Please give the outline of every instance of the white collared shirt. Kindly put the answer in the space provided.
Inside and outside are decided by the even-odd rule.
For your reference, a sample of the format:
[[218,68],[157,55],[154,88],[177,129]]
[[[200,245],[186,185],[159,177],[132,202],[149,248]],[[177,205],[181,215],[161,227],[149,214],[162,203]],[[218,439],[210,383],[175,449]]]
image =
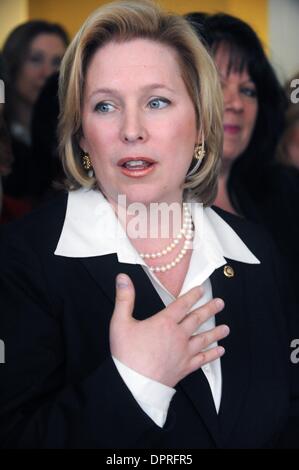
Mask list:
[[[166,307],[176,299],[165,288],[151,271],[130,242],[109,203],[99,191],[93,190],[80,189],[69,193],[65,221],[57,247],[55,251],[55,255],[75,258],[100,256],[117,253],[119,263],[140,264]],[[201,306],[213,298],[210,276],[217,269],[227,263],[225,257],[244,263],[256,264],[260,263],[230,226],[211,208],[204,208],[198,203],[190,203],[194,227],[193,250],[189,266],[180,295],[185,293],[195,286],[203,285],[204,294],[197,303],[193,305],[192,310]],[[143,410],[158,426],[163,427],[166,420],[170,401],[175,393],[174,389],[142,375],[129,368],[113,357],[113,359],[119,373],[134,397]],[[202,370],[206,377],[210,387],[217,413],[220,407],[222,384],[221,361],[218,359],[204,366]],[[195,334],[215,328],[215,317],[212,317],[197,329]],[[215,343],[209,347],[217,346]]]

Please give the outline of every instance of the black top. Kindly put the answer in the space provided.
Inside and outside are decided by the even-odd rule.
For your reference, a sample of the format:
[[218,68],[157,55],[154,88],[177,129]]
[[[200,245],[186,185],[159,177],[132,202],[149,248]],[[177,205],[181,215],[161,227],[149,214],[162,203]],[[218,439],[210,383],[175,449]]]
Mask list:
[[[136,289],[135,318],[144,319],[165,307],[141,266],[118,263],[116,255],[87,258],[68,258],[54,255],[65,217],[67,197],[63,195],[49,205],[24,219],[2,229],[0,243],[0,338],[5,342],[6,364],[0,366],[0,442],[2,447],[15,448],[197,448],[250,448],[275,446],[286,422],[290,404],[289,369],[290,363],[290,339],[287,334],[285,320],[290,322],[295,306],[286,298],[287,290],[282,270],[271,242],[256,226],[217,209],[218,213],[229,223],[262,264],[248,264],[226,260],[234,268],[235,276],[228,279],[223,272],[223,266],[215,271],[210,278],[214,296],[223,298],[227,307],[215,320],[230,325],[231,334],[221,342],[227,351],[221,360],[223,384],[221,406],[217,415],[209,386],[205,376],[201,370],[194,372],[180,382],[170,406],[167,421],[163,429],[159,428],[141,409],[122,380],[111,358],[109,347],[109,324],[114,305],[116,274],[123,271],[131,277]],[[293,325],[290,335],[299,338],[299,330]]]

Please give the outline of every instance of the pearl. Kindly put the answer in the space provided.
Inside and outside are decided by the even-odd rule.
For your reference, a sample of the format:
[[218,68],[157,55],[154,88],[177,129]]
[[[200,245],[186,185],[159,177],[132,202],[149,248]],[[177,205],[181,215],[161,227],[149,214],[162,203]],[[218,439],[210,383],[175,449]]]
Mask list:
[[192,217],[187,204],[184,203],[183,206],[183,226],[178,234],[169,245],[165,247],[162,251],[150,253],[139,253],[142,259],[153,259],[160,258],[171,252],[180,242],[183,237],[185,238],[183,246],[180,251],[172,262],[167,263],[166,265],[154,266],[149,266],[150,272],[165,272],[173,268],[183,259],[187,252],[187,249],[192,245],[191,241],[193,237],[193,228]]

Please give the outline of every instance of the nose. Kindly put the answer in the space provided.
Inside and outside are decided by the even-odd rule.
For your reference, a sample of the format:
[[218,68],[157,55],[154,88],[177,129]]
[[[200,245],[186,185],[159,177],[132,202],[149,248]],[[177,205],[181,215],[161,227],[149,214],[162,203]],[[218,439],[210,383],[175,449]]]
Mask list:
[[232,87],[231,88],[227,87],[223,92],[225,110],[232,110],[236,112],[242,112],[243,110],[243,101],[242,97],[238,88]]
[[126,143],[142,142],[146,140],[148,135],[144,122],[143,116],[141,111],[140,111],[135,107],[130,107],[124,112],[122,124],[121,129],[121,140]]

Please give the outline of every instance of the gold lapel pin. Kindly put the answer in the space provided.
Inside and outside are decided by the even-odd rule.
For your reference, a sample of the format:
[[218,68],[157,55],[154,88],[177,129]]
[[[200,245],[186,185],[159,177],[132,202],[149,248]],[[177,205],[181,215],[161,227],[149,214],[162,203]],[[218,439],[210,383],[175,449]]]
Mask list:
[[233,267],[232,267],[228,265],[227,265],[225,266],[224,267],[224,275],[229,278],[234,277],[235,273]]

